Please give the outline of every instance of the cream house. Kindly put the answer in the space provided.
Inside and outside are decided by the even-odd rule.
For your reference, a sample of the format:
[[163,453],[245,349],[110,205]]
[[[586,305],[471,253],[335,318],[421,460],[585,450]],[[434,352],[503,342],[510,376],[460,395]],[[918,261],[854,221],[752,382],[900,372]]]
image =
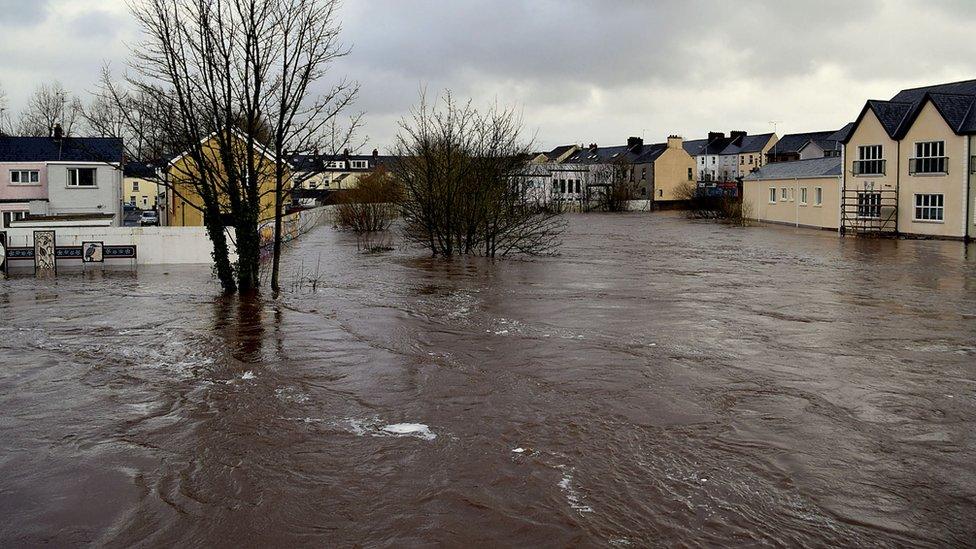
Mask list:
[[156,209],[158,196],[160,188],[157,182],[159,177],[155,168],[147,163],[130,162],[125,164],[123,174],[122,202],[142,210],[149,210]]
[[743,179],[743,216],[757,221],[811,228],[837,230],[840,224],[841,157],[826,157],[813,159],[771,163]]
[[976,132],[976,80],[904,90],[887,101],[868,101],[844,140],[844,161],[841,208],[842,232],[857,234],[866,232],[959,239],[970,239],[976,232],[973,147]]

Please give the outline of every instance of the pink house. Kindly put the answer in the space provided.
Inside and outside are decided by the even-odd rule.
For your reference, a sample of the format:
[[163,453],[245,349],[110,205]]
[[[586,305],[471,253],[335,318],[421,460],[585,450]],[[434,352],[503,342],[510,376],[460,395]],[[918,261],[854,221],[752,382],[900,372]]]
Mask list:
[[0,230],[10,228],[12,223],[30,216],[73,216],[89,214],[113,214],[115,226],[121,223],[120,201],[123,153],[121,140],[106,138],[42,137],[22,137],[0,136]]

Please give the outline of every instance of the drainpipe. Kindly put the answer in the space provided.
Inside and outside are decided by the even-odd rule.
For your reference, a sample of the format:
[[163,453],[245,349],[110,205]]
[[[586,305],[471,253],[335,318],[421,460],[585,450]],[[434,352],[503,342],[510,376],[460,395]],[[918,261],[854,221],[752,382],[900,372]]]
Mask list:
[[795,225],[797,229],[799,226],[799,199],[798,178],[794,177],[794,192],[793,194],[795,206]]
[[970,183],[972,180],[972,166],[970,166],[972,153],[973,138],[969,135],[966,139],[966,153],[963,157],[963,196],[965,196],[966,206],[963,210],[966,218],[962,222],[963,231],[962,236],[962,242],[969,242],[969,228],[972,222],[969,217],[971,213],[969,209],[974,197],[970,196],[971,187]]

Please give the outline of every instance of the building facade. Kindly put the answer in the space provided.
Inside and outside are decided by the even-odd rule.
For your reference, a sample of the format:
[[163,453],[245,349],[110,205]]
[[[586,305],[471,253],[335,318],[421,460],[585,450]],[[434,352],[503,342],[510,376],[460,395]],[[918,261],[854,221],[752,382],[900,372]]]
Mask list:
[[970,239],[976,232],[976,205],[973,191],[976,162],[973,158],[976,129],[976,80],[904,90],[887,101],[868,100],[844,141],[844,164],[842,190],[842,231],[849,234],[884,233],[923,237]]
[[787,162],[770,163],[743,179],[743,217],[757,221],[811,228],[837,230],[840,225],[840,191],[842,162],[840,157],[827,157]]
[[123,204],[143,210],[156,210],[160,188],[158,184],[158,177],[154,166],[144,163],[133,163],[125,163],[123,171],[124,176],[123,180],[122,197]]
[[44,219],[96,217],[102,220],[111,218],[111,225],[121,225],[121,192],[123,149],[121,140],[105,138],[84,138],[64,137],[57,131],[52,137],[22,137],[0,136],[0,228],[9,228],[18,221],[30,218],[35,222]]

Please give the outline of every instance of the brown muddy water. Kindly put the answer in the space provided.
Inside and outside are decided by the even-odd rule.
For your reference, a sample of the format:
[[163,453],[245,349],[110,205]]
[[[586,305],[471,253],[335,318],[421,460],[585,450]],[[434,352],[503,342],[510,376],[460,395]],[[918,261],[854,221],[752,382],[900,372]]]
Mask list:
[[829,233],[779,228],[726,228],[667,215],[571,216],[561,256],[530,261],[432,260],[415,250],[359,255],[353,237],[320,227],[287,252],[288,281],[319,266],[320,285],[293,289],[278,302],[220,299],[205,267],[64,275],[54,280],[18,278],[0,282],[0,546],[202,546],[973,546],[976,533],[976,249],[955,242],[842,240]]

